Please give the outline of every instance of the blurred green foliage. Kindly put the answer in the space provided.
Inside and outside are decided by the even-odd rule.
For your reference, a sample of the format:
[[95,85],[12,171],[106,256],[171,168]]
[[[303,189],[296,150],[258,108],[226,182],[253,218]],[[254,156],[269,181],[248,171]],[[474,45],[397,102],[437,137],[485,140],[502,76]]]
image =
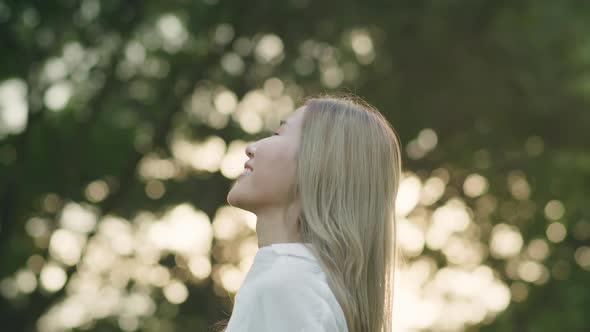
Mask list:
[[[178,178],[150,182],[158,190],[150,197],[146,179],[138,175],[138,165],[148,155],[174,159],[171,144],[175,133],[196,141],[215,135],[227,142],[256,139],[270,131],[248,132],[233,116],[206,117],[216,105],[187,107],[197,88],[230,90],[239,100],[275,77],[296,104],[305,96],[322,92],[346,91],[358,94],[376,106],[398,130],[405,150],[403,168],[426,180],[434,170],[444,168],[450,173],[441,202],[460,196],[474,212],[473,221],[481,226],[481,240],[486,242],[494,225],[504,223],[518,227],[526,246],[532,239],[548,239],[549,255],[540,262],[546,274],[544,282],[523,281],[511,274],[508,260],[487,255],[485,261],[510,288],[513,298],[508,308],[484,323],[465,327],[469,331],[589,331],[590,207],[590,3],[583,1],[421,0],[338,2],[300,0],[280,1],[156,1],[84,0],[29,1],[1,0],[0,5],[0,82],[7,90],[0,95],[0,282],[0,322],[7,331],[34,331],[38,319],[67,295],[66,286],[53,293],[38,287],[26,294],[12,294],[14,274],[25,266],[35,270],[31,256],[49,260],[48,241],[67,202],[87,203],[100,214],[132,219],[139,210],[160,213],[171,206],[189,202],[213,219],[218,206],[224,205],[231,180],[220,172],[190,171]],[[204,331],[231,311],[231,300],[217,295],[210,280],[198,285],[187,283],[189,298],[180,305],[168,303],[160,292],[151,293],[157,306],[153,316],[139,322],[139,330]],[[465,195],[465,179],[475,172],[488,180],[485,199]],[[87,327],[94,331],[115,331],[130,326],[110,315]],[[35,239],[24,226],[35,216],[48,220],[48,234]],[[110,188],[105,199],[92,199],[87,193],[88,184],[102,178]],[[436,148],[423,152],[419,135],[425,127],[436,133]],[[551,239],[547,226],[554,221],[565,225],[566,236]],[[531,192],[520,197],[513,187],[515,179],[525,179]],[[442,267],[448,264],[440,251],[425,249],[423,254],[433,256]],[[76,275],[78,264],[66,268],[68,283]],[[174,257],[160,263],[176,274]],[[488,214],[480,207],[493,202]]]

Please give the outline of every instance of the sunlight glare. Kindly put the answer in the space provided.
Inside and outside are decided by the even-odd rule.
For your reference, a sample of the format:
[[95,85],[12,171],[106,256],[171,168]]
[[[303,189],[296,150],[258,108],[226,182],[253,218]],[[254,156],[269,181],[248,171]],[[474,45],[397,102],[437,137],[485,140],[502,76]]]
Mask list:
[[399,217],[405,217],[415,208],[419,201],[420,194],[422,186],[420,179],[416,175],[410,174],[405,176],[404,176],[399,185],[398,193],[395,204],[396,206],[396,215]]
[[28,104],[27,99],[28,89],[26,83],[20,79],[9,79],[0,83],[0,138],[5,134],[17,134],[23,131],[27,125],[28,117]]
[[59,290],[64,286],[67,279],[66,273],[62,267],[57,264],[53,262],[48,262],[43,268],[40,275],[40,281],[43,288],[50,292],[55,292]]
[[514,226],[503,223],[499,223],[493,227],[490,237],[490,248],[492,256],[499,258],[508,258],[516,256],[521,251],[523,244],[523,239],[518,228]]

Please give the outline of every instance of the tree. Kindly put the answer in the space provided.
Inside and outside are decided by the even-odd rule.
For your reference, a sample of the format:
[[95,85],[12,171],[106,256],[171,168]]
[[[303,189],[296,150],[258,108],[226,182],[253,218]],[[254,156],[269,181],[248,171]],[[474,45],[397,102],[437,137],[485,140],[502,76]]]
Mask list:
[[0,320],[12,331],[77,329],[112,330],[204,331],[231,311],[231,295],[237,288],[255,247],[252,215],[226,206],[226,194],[240,164],[245,142],[266,135],[308,94],[349,90],[374,104],[397,129],[404,144],[405,179],[400,193],[406,203],[400,218],[401,245],[408,259],[408,276],[421,276],[423,291],[404,295],[403,301],[420,298],[422,318],[410,317],[402,323],[427,330],[538,331],[582,331],[590,325],[584,310],[590,303],[590,294],[585,292],[590,264],[589,176],[590,172],[588,94],[588,5],[574,1],[426,1],[364,2],[258,1],[254,3],[207,1],[55,1],[0,1],[0,32],[4,51],[0,54],[0,249]]

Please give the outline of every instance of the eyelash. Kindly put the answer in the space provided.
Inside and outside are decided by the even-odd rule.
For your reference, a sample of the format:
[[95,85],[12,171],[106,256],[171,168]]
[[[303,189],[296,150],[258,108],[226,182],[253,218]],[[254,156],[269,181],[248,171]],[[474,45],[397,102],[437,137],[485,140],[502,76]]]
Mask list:
[[274,135],[280,135],[278,133],[274,133]]

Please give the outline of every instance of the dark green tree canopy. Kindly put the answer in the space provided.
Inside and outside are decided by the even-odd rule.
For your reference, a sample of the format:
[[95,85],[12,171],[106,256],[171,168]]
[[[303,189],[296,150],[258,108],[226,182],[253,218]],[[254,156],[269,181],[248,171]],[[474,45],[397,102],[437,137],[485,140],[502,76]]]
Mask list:
[[16,1],[0,0],[0,251],[0,321],[8,331],[204,331],[231,314],[233,298],[257,249],[254,215],[227,205],[226,196],[232,182],[242,170],[246,143],[271,134],[285,114],[294,110],[306,96],[320,93],[353,92],[377,107],[396,128],[403,144],[404,173],[399,200],[399,243],[406,257],[398,306],[399,326],[427,331],[584,331],[589,328],[590,212],[590,75],[590,6],[584,1],[456,1],[324,2],[307,0],[236,2],[216,0],[137,1],[99,0]]

